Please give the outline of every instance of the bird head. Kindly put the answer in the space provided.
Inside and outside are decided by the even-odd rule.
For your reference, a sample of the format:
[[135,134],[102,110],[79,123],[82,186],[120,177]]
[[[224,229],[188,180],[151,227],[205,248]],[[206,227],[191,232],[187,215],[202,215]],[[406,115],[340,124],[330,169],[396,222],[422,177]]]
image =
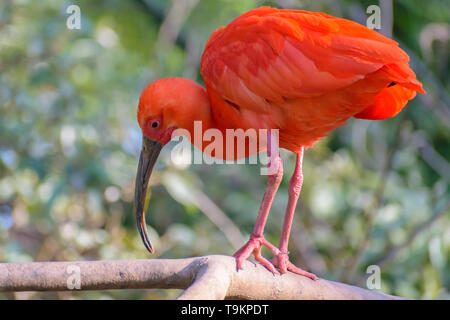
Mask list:
[[191,80],[179,78],[167,78],[160,79],[150,84],[145,88],[140,97],[137,115],[139,125],[143,133],[142,145],[136,177],[135,192],[135,213],[139,232],[143,242],[148,251],[152,253],[154,250],[148,237],[145,219],[145,205],[148,182],[153,169],[161,150],[171,140],[172,135],[176,134],[178,128],[187,130],[193,136],[194,121],[201,121],[208,126],[210,121],[210,106],[208,97],[204,88]]

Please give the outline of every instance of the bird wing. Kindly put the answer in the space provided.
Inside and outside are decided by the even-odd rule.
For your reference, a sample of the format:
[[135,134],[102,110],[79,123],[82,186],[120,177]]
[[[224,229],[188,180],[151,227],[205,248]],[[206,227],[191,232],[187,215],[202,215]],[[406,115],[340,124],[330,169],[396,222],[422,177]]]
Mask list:
[[416,91],[423,90],[408,64],[409,56],[398,47],[398,43],[354,22],[320,13],[297,10],[281,10],[268,7],[262,7],[245,13],[226,26],[215,31],[207,42],[201,63],[201,72],[207,87],[212,89],[225,100],[240,107],[254,110],[263,113],[269,113],[273,103],[281,103],[290,99],[317,96],[348,86],[384,67],[386,71],[386,82],[390,84],[389,76],[399,84]]

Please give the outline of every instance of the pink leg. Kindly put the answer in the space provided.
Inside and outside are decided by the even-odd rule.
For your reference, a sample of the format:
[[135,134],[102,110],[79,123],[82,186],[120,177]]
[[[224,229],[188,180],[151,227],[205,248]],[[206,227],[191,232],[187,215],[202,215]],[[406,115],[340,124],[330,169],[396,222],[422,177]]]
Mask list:
[[295,170],[289,184],[288,190],[289,194],[289,198],[283,225],[282,233],[279,246],[280,253],[275,255],[273,262],[279,269],[281,273],[286,273],[287,270],[310,278],[314,280],[319,279],[313,274],[305,271],[297,267],[290,262],[288,258],[288,245],[292,223],[296,206],[301,190],[303,181],[302,164],[304,149],[303,147],[297,155]]
[[250,236],[250,240],[232,256],[237,259],[237,270],[242,269],[243,262],[253,253],[256,259],[268,269],[273,272],[275,271],[275,267],[268,260],[261,256],[261,248],[264,244],[274,255],[280,254],[278,248],[270,243],[264,238],[263,233],[271,205],[282,179],[283,173],[283,169],[281,157],[279,155],[278,145],[274,146],[269,131],[268,138],[268,155],[271,160],[274,155],[273,164],[270,159],[268,166],[274,166],[274,174],[268,175],[268,182],[253,232]]

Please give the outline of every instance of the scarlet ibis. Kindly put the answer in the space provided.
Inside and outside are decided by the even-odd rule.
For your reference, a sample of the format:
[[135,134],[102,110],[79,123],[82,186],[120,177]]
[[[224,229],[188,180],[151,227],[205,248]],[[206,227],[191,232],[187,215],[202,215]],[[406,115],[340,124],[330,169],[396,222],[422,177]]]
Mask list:
[[[191,80],[174,77],[156,80],[144,89],[139,101],[137,117],[143,136],[143,140],[136,179],[135,196],[135,211],[139,232],[147,250],[154,252],[147,235],[144,210],[145,197],[149,178],[162,147],[168,143],[178,127],[190,132],[191,142],[207,153],[204,141],[200,143],[194,141],[194,121],[201,121],[203,130],[214,128],[225,134],[227,129],[268,129],[267,149],[258,147],[257,152],[267,150],[271,157],[270,163],[275,169],[268,176],[268,182],[253,232],[248,242],[234,254],[238,271],[250,255],[274,273],[276,266],[282,274],[290,271],[316,280],[316,276],[293,265],[288,259],[288,242],[296,204],[302,187],[302,162],[304,151],[335,128],[343,126],[350,117],[378,120],[395,116],[418,92],[426,93],[408,64],[409,58],[396,42],[358,23],[317,12],[262,7],[244,13],[226,26],[218,29],[210,36],[201,59],[201,72],[205,84],[205,88]],[[271,205],[283,176],[282,160],[279,155],[279,148],[284,148],[296,154],[295,170],[288,187],[289,196],[279,246],[274,246],[264,238],[263,231]],[[270,262],[261,255],[261,246],[266,246],[275,256]],[[275,128],[279,134],[279,144],[271,143]],[[226,157],[225,151],[211,156]]]

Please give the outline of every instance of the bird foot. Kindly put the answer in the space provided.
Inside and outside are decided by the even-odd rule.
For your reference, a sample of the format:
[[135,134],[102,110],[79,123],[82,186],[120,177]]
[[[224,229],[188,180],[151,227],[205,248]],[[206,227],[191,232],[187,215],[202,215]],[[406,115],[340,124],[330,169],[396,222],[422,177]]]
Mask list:
[[270,260],[270,263],[278,268],[281,274],[283,274],[287,272],[288,271],[307,277],[313,280],[318,280],[318,277],[316,275],[303,270],[303,269],[296,267],[293,263],[289,261],[288,253],[283,252],[279,251],[279,254],[276,254],[274,258]]
[[[262,236],[251,234],[248,242],[232,256],[236,258],[237,266],[237,270],[243,270],[243,262],[253,253],[255,260],[261,263],[266,268],[274,274],[277,266],[280,273],[283,274],[289,271],[309,278],[313,280],[318,280],[317,276],[301,269],[297,267],[289,261],[288,254],[280,251],[277,247],[273,245]],[[266,246],[275,256],[271,261],[265,259],[261,254],[261,250],[262,246]]]
[[280,252],[277,247],[273,245],[265,239],[262,235],[260,236],[256,235],[252,233],[248,242],[232,256],[236,258],[237,266],[237,270],[241,270],[243,269],[242,265],[245,260],[253,253],[255,260],[259,262],[270,271],[273,273],[275,272],[275,266],[268,260],[261,256],[261,250],[262,246],[265,246],[275,255],[279,254]]

